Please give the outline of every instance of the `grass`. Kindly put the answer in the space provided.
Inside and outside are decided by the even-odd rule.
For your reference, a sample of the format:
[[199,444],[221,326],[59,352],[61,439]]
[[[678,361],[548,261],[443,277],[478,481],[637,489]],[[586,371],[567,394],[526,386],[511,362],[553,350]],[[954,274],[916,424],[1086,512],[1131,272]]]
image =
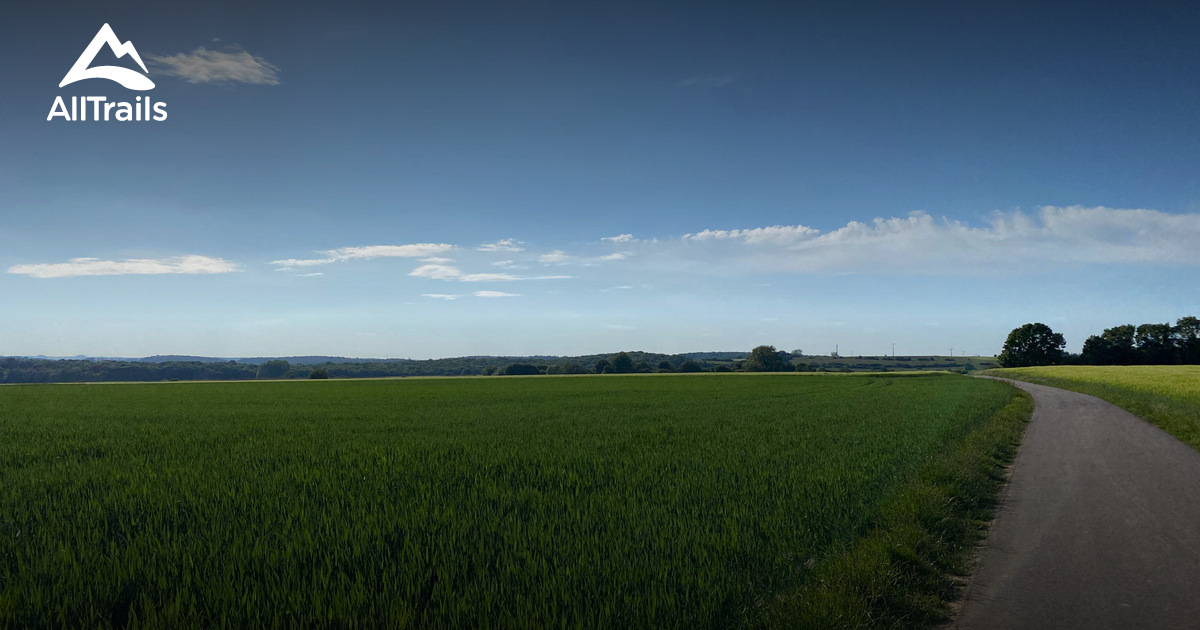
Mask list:
[[976,537],[999,479],[994,472],[1015,444],[1025,400],[1004,384],[946,375],[903,377],[694,376],[37,386],[0,387],[0,626],[405,626],[637,627],[900,624],[937,619]]
[[988,370],[985,374],[1052,386],[1097,396],[1153,423],[1194,448],[1200,449],[1200,366],[1047,366],[1041,367]]

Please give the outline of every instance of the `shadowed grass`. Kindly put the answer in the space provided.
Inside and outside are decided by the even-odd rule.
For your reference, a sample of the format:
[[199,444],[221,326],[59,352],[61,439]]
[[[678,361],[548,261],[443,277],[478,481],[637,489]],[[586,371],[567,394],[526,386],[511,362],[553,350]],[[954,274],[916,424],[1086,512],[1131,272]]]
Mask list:
[[883,507],[879,524],[841,553],[833,554],[816,566],[812,576],[798,591],[778,596],[767,625],[783,628],[926,627],[948,619],[950,612],[949,602],[956,598],[971,569],[972,553],[991,521],[998,492],[1005,482],[1005,466],[1012,461],[1033,410],[1032,398],[1023,393],[958,444],[923,464]]

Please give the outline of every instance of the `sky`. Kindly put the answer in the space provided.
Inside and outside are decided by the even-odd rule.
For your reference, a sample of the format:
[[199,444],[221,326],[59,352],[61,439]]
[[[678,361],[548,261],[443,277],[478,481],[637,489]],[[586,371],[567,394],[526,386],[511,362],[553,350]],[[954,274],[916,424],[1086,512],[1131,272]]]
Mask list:
[[[566,2],[216,3],[25,3],[4,9],[0,39],[0,355],[125,356],[184,354],[226,357],[320,355],[379,358],[743,350],[762,344],[817,354],[995,354],[1012,328],[1038,320],[1063,333],[1072,352],[1105,327],[1200,314],[1200,4],[1150,2],[758,3]],[[104,45],[89,67],[117,65],[147,77],[155,87],[138,91],[101,77],[58,86],[104,24],[135,48],[146,69]],[[57,96],[166,103],[161,121],[47,120]]]

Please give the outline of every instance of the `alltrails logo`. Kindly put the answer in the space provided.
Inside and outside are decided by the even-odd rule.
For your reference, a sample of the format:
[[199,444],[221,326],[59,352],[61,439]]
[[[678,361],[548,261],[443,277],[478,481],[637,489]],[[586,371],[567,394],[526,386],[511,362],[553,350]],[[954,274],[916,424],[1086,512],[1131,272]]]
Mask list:
[[[75,82],[90,79],[105,79],[113,81],[130,90],[145,91],[153,89],[155,85],[148,77],[131,69],[117,66],[90,66],[96,56],[106,44],[118,59],[128,54],[145,73],[149,72],[131,41],[121,43],[107,22],[101,28],[59,84],[60,89]],[[109,101],[106,96],[71,96],[69,108],[63,96],[57,96],[47,117],[47,122],[59,117],[69,121],[163,121],[167,119],[166,102],[155,103],[148,95],[136,97],[133,102]]]

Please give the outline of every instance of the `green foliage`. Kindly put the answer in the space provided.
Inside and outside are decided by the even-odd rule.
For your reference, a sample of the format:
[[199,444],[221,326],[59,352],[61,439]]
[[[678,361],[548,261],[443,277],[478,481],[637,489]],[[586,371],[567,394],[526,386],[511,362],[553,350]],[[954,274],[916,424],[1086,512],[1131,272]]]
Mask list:
[[776,627],[825,628],[902,627],[933,627],[951,614],[947,602],[955,599],[960,587],[954,577],[969,574],[972,554],[993,515],[997,494],[1003,483],[1003,467],[1015,457],[1023,431],[1033,411],[1033,399],[1024,393],[956,445],[919,468],[884,507],[877,526],[844,553],[831,555],[816,565],[813,576],[796,592],[781,595],[767,626]]
[[594,368],[594,372],[597,374],[610,373],[605,371],[611,367],[610,362],[606,359],[599,359],[595,364]]
[[648,378],[450,379],[376,381],[217,383],[0,388],[0,627],[95,626],[331,626],[353,621],[386,627],[728,627],[765,624],[776,598],[828,577],[817,568],[878,526],[901,491],[928,462],[986,423],[1013,395],[1003,384],[948,376],[897,378],[698,375]]
[[281,360],[271,360],[263,363],[259,366],[256,374],[256,378],[261,379],[271,379],[283,377],[289,370],[291,366],[287,361]]
[[502,375],[539,375],[541,372],[537,366],[526,364],[515,363],[504,368]]
[[1135,327],[1131,325],[1124,325],[1105,329],[1100,336],[1093,335],[1086,340],[1082,348],[1081,360],[1086,363],[1101,365],[1127,365],[1137,362],[1137,355],[1135,347]]
[[627,352],[620,352],[612,357],[611,364],[613,373],[623,374],[633,372],[635,368],[633,360]]
[[319,368],[314,370],[309,374],[308,379],[328,379],[329,375],[328,370],[323,368]]
[[1043,323],[1029,323],[1011,331],[998,358],[999,365],[1003,367],[1019,367],[1057,364],[1061,362],[1065,345],[1065,338]]
[[695,361],[689,359],[680,364],[678,371],[682,373],[693,373],[702,371],[702,367]]
[[784,371],[785,364],[790,369],[790,363],[786,363],[774,346],[765,345],[756,347],[752,350],[743,363],[743,370],[751,372],[777,372]]

